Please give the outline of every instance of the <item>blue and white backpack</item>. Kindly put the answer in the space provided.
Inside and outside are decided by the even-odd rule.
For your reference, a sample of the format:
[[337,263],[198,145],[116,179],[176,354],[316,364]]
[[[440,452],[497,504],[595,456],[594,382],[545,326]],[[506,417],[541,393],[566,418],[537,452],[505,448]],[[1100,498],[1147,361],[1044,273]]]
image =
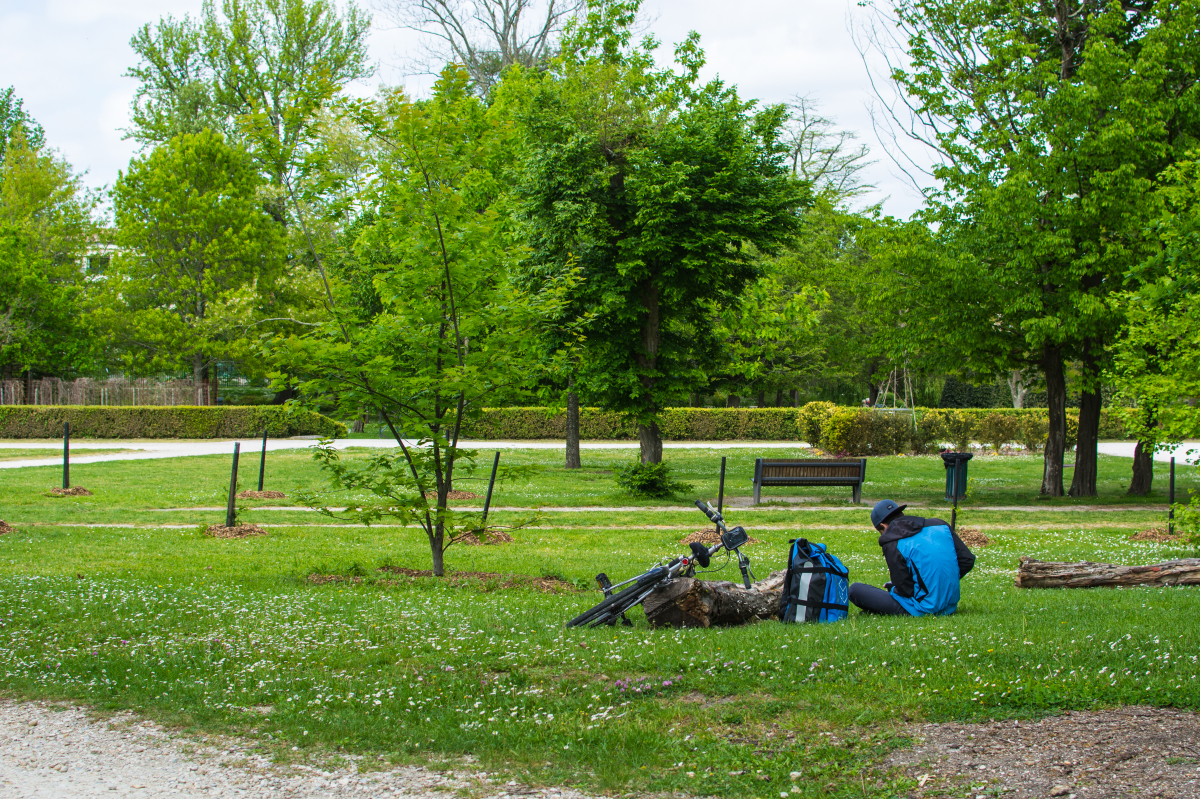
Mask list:
[[829,554],[823,544],[810,542],[802,538],[791,541],[790,554],[781,597],[780,614],[781,621],[789,623],[810,622],[833,622],[845,618],[848,613],[848,571],[836,556]]

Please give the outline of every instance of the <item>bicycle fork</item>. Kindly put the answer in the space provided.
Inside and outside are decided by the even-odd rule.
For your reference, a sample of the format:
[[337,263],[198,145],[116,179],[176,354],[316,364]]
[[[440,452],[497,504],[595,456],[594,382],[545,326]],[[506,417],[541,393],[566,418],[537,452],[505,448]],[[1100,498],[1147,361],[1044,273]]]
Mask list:
[[[613,595],[611,579],[603,572],[597,575],[595,579],[601,588],[606,598]],[[621,617],[623,626],[632,626],[632,622],[627,617],[623,611]],[[608,622],[609,626],[615,625],[615,618]]]

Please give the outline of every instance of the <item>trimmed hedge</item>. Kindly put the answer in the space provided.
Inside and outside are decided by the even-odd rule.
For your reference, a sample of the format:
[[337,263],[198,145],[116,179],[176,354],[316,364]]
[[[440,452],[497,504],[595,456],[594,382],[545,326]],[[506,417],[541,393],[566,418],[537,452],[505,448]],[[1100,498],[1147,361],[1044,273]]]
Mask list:
[[[1046,409],[916,409],[914,414],[838,406],[827,402],[814,402],[798,408],[665,408],[659,428],[665,440],[760,440],[805,441],[833,452],[861,455],[902,452],[928,452],[939,442],[1020,443],[1028,448],[1038,448],[1046,437],[1047,417]],[[485,408],[480,417],[464,425],[463,437],[482,440],[565,439],[565,413],[552,414],[540,407]],[[636,440],[636,423],[620,414],[593,408],[580,408],[580,438],[587,440]],[[1118,411],[1103,410],[1099,432],[1102,439],[1126,438]],[[1068,444],[1074,444],[1077,426],[1077,412],[1067,412]]]
[[0,406],[0,438],[56,438],[62,435],[64,422],[70,422],[72,435],[85,438],[168,438],[201,439],[258,436],[266,426],[269,436],[319,435],[325,437],[345,436],[348,432],[345,425],[314,412],[292,410],[284,406]]
[[[796,408],[668,408],[663,411],[660,424],[661,437],[668,440],[802,440]],[[565,439],[565,413],[550,414],[542,407],[485,408],[480,417],[465,424],[462,435],[466,438],[488,440]],[[631,440],[637,438],[636,422],[623,415],[594,408],[580,408],[580,436],[586,440]]]

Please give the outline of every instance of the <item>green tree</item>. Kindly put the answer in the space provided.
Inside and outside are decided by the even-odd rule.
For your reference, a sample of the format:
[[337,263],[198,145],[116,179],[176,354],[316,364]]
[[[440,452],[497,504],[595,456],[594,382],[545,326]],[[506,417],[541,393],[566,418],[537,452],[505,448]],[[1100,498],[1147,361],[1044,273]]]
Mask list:
[[15,96],[15,90],[12,86],[0,91],[0,162],[4,158],[10,138],[19,131],[27,147],[35,151],[42,149],[45,144],[44,131],[23,108],[23,100]]
[[217,360],[244,359],[251,355],[255,322],[267,314],[275,282],[282,271],[284,243],[280,228],[264,210],[258,193],[263,182],[247,153],[226,142],[222,134],[207,129],[197,134],[182,134],[131,162],[128,171],[120,175],[113,192],[118,251],[106,276],[97,318],[108,328],[127,368],[134,372],[191,371],[199,391]]
[[1071,495],[1095,494],[1096,448],[1106,350],[1123,324],[1109,298],[1124,287],[1126,277],[1156,246],[1147,232],[1155,211],[1156,176],[1195,138],[1196,3],[1105,4],[1083,0],[1046,5],[1028,0],[1008,5],[982,0],[906,0],[893,5],[910,64],[891,70],[923,135],[940,157],[934,173],[940,184],[923,219],[938,230],[935,242],[910,229],[906,251],[915,261],[890,253],[893,263],[879,296],[906,324],[896,340],[922,352],[948,371],[1005,376],[1015,369],[1041,371],[1047,392],[1051,423],[1041,492],[1052,497],[1062,495],[1066,389],[1064,362],[1079,361],[1083,383],[1077,453]]
[[629,28],[641,4],[637,0],[593,5],[585,22],[567,33],[563,55],[544,80],[535,80],[528,106],[529,155],[521,190],[533,253],[528,268],[554,276],[577,264],[580,276],[571,304],[591,311],[578,378],[585,396],[637,419],[643,464],[661,462],[660,410],[707,385],[723,347],[712,323],[715,312],[734,303],[758,272],[749,244],[769,254],[799,228],[798,209],[808,198],[806,187],[789,175],[778,133],[786,113],[781,106],[751,114],[753,105],[719,82],[699,84],[703,55],[694,34],[676,48],[676,70],[655,68],[652,38],[633,48]]
[[127,73],[141,82],[133,104],[131,136],[143,144],[162,143],[181,133],[196,133],[209,126],[241,141],[278,193],[268,205],[279,222],[286,220],[285,189],[315,138],[322,111],[348,82],[371,75],[365,48],[370,19],[349,2],[342,14],[331,0],[222,0],[219,11],[215,0],[205,0],[199,19],[163,17],[156,25],[145,25],[130,41],[141,62]]
[[0,376],[11,378],[23,371],[29,380],[35,374],[69,376],[93,365],[97,345],[88,316],[83,312],[86,284],[83,263],[91,248],[96,246],[98,230],[92,215],[97,199],[83,188],[81,180],[63,159],[24,135],[32,121],[13,123],[0,168],[0,320]]
[[327,273],[330,319],[302,336],[278,337],[270,346],[282,380],[298,385],[306,402],[335,402],[349,416],[366,408],[382,417],[397,442],[398,452],[374,457],[361,466],[341,461],[331,448],[317,453],[338,484],[378,495],[377,504],[364,504],[348,514],[367,523],[385,516],[421,525],[428,539],[435,575],[444,574],[444,551],[465,533],[479,528],[478,516],[449,509],[449,492],[473,470],[472,454],[458,447],[462,425],[496,397],[533,379],[537,357],[529,343],[553,311],[554,291],[534,297],[514,289],[508,271],[523,253],[513,240],[504,204],[508,186],[502,179],[513,144],[513,127],[502,114],[470,95],[467,72],[448,67],[429,101],[415,102],[395,91],[363,109],[363,122],[370,135],[374,157],[371,211],[354,226],[353,254]]
[[1119,298],[1129,321],[1125,333],[1115,347],[1114,376],[1122,396],[1136,404],[1137,410],[1130,413],[1127,424],[1140,440],[1171,445],[1200,435],[1200,312],[1200,256],[1196,247],[1200,240],[1200,162],[1186,159],[1167,171],[1161,193],[1165,207],[1155,226],[1164,248],[1143,265],[1143,285]]

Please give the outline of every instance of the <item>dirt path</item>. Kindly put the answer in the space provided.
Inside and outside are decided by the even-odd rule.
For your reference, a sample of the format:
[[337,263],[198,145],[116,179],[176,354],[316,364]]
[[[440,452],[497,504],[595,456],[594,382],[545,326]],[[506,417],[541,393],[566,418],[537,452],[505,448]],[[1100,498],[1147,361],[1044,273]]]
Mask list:
[[1006,797],[1059,797],[1081,799],[1117,799],[1127,797],[1157,797],[1161,799],[1200,799],[1200,717],[1196,713],[1168,708],[1130,706],[1103,711],[1066,713],[1036,721],[1010,721],[975,724],[932,724],[914,728],[915,747],[894,752],[886,764],[900,767],[923,784],[911,796],[993,797],[999,793]]
[[170,734],[157,725],[125,714],[101,720],[80,709],[43,703],[0,703],[0,799],[90,799],[94,797],[134,797],[138,799],[160,799],[184,797],[237,797],[247,799],[374,797],[405,797],[425,799],[446,799],[454,795],[480,797],[530,796],[552,799],[587,799],[574,790],[528,788],[514,783],[496,784],[483,772],[440,772],[408,767],[360,773],[352,762],[330,771],[303,765],[280,766],[247,749],[241,742],[224,739],[198,739]]

